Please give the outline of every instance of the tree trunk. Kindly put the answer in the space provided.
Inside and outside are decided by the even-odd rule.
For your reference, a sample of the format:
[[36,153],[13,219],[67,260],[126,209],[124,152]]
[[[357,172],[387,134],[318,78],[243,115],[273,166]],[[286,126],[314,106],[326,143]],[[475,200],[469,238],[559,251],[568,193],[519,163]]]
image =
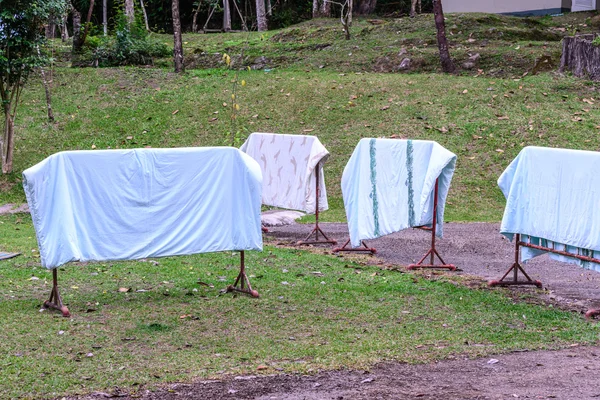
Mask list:
[[[52,107],[51,98],[51,94],[48,80],[46,79],[46,75],[44,70],[43,67],[39,67],[40,73],[42,78],[42,82],[44,87],[46,97],[48,118],[50,122],[54,122],[54,117]],[[37,46],[37,50],[38,56],[42,57],[41,56],[41,53],[39,47],[40,46]]]
[[183,53],[182,39],[181,28],[181,24],[179,10],[179,0],[172,0],[172,16],[173,20],[174,42],[174,68],[176,73],[180,73],[184,72]]
[[77,9],[73,8],[72,10],[73,30],[73,46],[72,50],[74,54],[79,53],[83,45],[82,37],[81,24],[81,13]]
[[150,32],[150,29],[147,14],[143,0],[140,0],[140,3],[144,19],[145,25],[147,32]]
[[267,14],[270,18],[273,14],[272,4],[271,0],[266,0],[267,10]]
[[352,0],[346,0],[342,7],[341,16],[341,20],[346,40],[350,40],[351,37],[350,28],[352,24]]
[[86,22],[83,31],[83,33],[80,33],[81,38],[81,42],[80,44],[82,47],[85,43],[86,38],[91,28],[91,17],[92,17],[95,0],[90,0],[90,3],[87,16],[86,18]]
[[66,15],[64,16],[63,16],[60,30],[61,32],[61,39],[64,43],[65,42],[69,39],[69,35],[67,25],[67,15]]
[[358,2],[357,6],[356,11],[358,15],[366,15],[373,14],[375,10],[377,4],[377,0],[362,0]]
[[103,32],[104,36],[107,36],[107,28],[108,24],[107,15],[107,0],[103,0],[102,8],[103,22]]
[[448,48],[446,35],[445,30],[445,25],[442,4],[441,0],[433,0],[433,10],[436,28],[437,30],[437,38],[439,51],[442,70],[447,73],[451,73],[455,71],[455,67],[453,62],[450,56]]
[[571,71],[576,77],[589,77],[589,79],[596,81],[600,80],[600,47],[592,44],[596,36],[595,34],[590,34],[586,35],[581,35],[570,37],[564,37],[560,67],[559,71],[564,72],[566,68]]
[[197,19],[201,4],[201,1],[198,2],[198,7],[194,10],[193,14],[192,23],[192,32],[195,33],[196,33],[198,28],[197,23]]
[[260,32],[269,30],[268,29],[266,16],[265,5],[265,0],[256,0],[257,25],[258,31]]
[[229,0],[223,0],[223,23],[222,28],[224,32],[228,32],[231,31],[231,13]]
[[320,17],[320,13],[319,11],[320,9],[318,0],[313,0],[312,5],[312,16],[313,18],[317,18]]
[[56,29],[56,25],[54,17],[50,17],[48,22],[46,26],[45,27],[45,37],[48,39],[53,39],[55,36]]
[[320,16],[323,17],[330,17],[331,15],[331,2],[328,0],[323,0],[321,4],[320,11]]
[[134,22],[135,18],[134,7],[134,0],[125,0],[125,14],[127,21],[128,25],[130,25]]
[[2,170],[3,173],[11,173],[13,168],[13,159],[14,137],[14,121],[9,108],[5,106],[4,110],[5,118],[5,122],[3,140],[1,144]]
[[409,15],[412,18],[416,16],[417,14],[417,4],[418,6],[418,12],[420,15],[421,11],[421,0],[412,0],[411,3],[411,9]]
[[348,4],[348,12],[347,16],[348,22],[348,27],[350,27],[352,26],[353,18],[353,14],[354,0],[347,0]]

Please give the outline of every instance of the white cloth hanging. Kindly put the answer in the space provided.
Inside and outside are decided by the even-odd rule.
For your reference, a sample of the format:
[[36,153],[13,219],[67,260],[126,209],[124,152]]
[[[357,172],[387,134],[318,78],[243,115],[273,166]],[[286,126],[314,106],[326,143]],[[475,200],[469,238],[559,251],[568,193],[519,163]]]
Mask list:
[[[507,200],[500,231],[505,236],[512,241],[514,234],[527,235],[533,244],[596,258],[600,258],[600,152],[550,148],[529,146],[522,149],[498,179],[498,184]],[[600,265],[557,254],[549,253],[552,258],[600,271]],[[521,260],[525,261],[546,252],[526,247],[521,247]]]
[[317,137],[309,135],[297,135],[266,133],[252,133],[240,149],[249,155],[259,163],[263,176],[262,204],[271,206],[303,211],[310,214],[315,213],[316,205],[316,174],[319,173],[319,211],[327,210],[328,206],[323,169],[323,163],[329,158],[329,153],[321,143]]
[[148,149],[88,151],[68,151],[55,154],[23,172],[23,183],[38,240],[42,266],[52,269],[71,261],[125,260],[231,250],[262,250],[262,237],[260,215],[262,182],[260,168],[254,160],[237,149],[225,147],[202,148]]
[[433,199],[436,180],[438,180],[438,199],[436,235],[441,237],[443,232],[443,218],[446,199],[455,167],[456,155],[435,142],[418,140],[376,139],[365,138],[360,140],[344,170],[342,178],[342,191],[352,246],[358,247],[362,240],[375,238],[411,227],[420,226],[430,226],[433,221]]

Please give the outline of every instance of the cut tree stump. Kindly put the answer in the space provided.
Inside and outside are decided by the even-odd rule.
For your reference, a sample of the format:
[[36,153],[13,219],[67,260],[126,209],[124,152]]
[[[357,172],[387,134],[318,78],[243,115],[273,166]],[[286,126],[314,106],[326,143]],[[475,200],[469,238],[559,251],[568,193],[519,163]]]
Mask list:
[[596,81],[600,80],[600,46],[593,45],[592,42],[597,35],[595,34],[581,35],[563,38],[563,47],[559,72],[564,72],[566,68],[571,71],[577,77],[587,77],[592,80]]

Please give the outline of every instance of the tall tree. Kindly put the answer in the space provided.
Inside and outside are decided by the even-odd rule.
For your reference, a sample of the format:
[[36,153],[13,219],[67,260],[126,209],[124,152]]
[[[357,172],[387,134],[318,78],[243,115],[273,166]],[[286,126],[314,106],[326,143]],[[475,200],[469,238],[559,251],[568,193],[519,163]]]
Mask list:
[[[91,19],[95,2],[95,0],[84,1],[78,0],[70,0],[70,4],[72,8],[73,30],[73,42],[72,51],[73,55],[79,54],[85,42],[87,36],[91,28]],[[85,24],[81,25],[81,15],[87,6],[87,12]]]
[[256,0],[256,7],[257,23],[257,27],[258,31],[266,31],[268,30],[266,13],[265,6],[265,0]]
[[417,5],[418,7],[418,11],[419,15],[422,11],[421,8],[421,0],[412,0],[411,3],[411,7],[409,15],[412,18],[416,16],[417,14]]
[[320,16],[319,13],[320,8],[318,0],[313,0],[312,3],[312,16],[313,18],[317,18]]
[[174,68],[176,73],[184,72],[183,53],[183,49],[181,29],[181,25],[179,9],[179,0],[172,0],[172,18],[173,22],[174,42]]
[[195,8],[193,12],[192,23],[192,32],[195,33],[196,33],[198,29],[197,20],[198,15],[202,4],[202,0],[198,0],[194,5]]
[[2,0],[0,11],[0,95],[4,117],[4,127],[3,134],[0,140],[0,150],[2,169],[3,174],[12,172],[13,166],[14,132],[14,121],[22,90],[31,71],[36,67],[43,65],[47,58],[37,52],[37,47],[44,39],[44,26],[47,22],[50,15],[63,15],[66,5],[64,0]]
[[451,58],[449,53],[446,35],[445,30],[445,25],[442,4],[442,0],[433,0],[433,10],[436,28],[437,30],[437,39],[439,51],[442,70],[447,73],[451,73],[455,71],[455,66]]
[[331,1],[327,0],[323,0],[320,7],[320,16],[325,17],[330,17],[331,15]]
[[61,29],[60,27],[61,33],[61,39],[64,43],[65,42],[69,39],[69,35],[67,25],[68,13],[66,13],[62,16],[61,25]]
[[106,36],[107,36],[108,27],[107,8],[107,0],[103,0],[102,5],[102,13],[103,35]]
[[150,32],[150,30],[147,13],[145,8],[144,1],[142,0],[140,0],[141,9],[143,14],[145,25],[146,31],[149,32]]
[[81,14],[80,10],[76,6],[77,4],[72,0],[71,0],[73,32],[73,36],[72,53],[76,54],[80,52],[83,45],[83,33],[81,25]]
[[135,19],[134,4],[134,0],[125,0],[125,14],[127,21],[128,25],[129,25],[133,24]]
[[353,0],[347,0],[342,4],[341,13],[341,20],[343,28],[345,35],[345,39],[348,40],[351,38],[350,27],[352,26],[353,12],[352,13],[353,5]]
[[231,31],[231,12],[229,0],[223,0],[223,25],[222,27],[224,32],[228,32]]

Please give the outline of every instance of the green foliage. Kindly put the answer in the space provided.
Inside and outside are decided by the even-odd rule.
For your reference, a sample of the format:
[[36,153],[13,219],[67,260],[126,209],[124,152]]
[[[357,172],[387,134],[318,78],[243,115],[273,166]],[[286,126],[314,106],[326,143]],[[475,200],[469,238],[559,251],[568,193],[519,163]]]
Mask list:
[[37,48],[44,40],[41,28],[52,14],[56,15],[64,13],[66,5],[64,0],[0,0],[0,89],[2,96],[2,100],[5,105],[9,100],[11,92],[18,89],[24,82],[33,68],[44,64],[48,60],[43,56],[37,55]]
[[115,35],[110,37],[98,36],[91,36],[87,38],[84,49],[84,53],[78,63],[102,67],[126,65],[149,65],[153,64],[153,59],[157,57],[166,57],[172,54],[168,46],[164,43],[152,38],[145,30],[139,21],[128,27],[123,16],[121,15],[118,22]]
[[600,46],[600,36],[596,36],[592,42],[592,45],[596,46]]
[[[408,15],[410,11],[411,7],[411,0],[378,0],[377,3],[375,12],[379,15]],[[432,0],[421,0],[421,9],[422,13],[432,13]],[[417,10],[418,12],[418,5]]]
[[273,13],[269,18],[269,27],[272,29],[287,27],[312,18],[312,11],[311,2],[282,2],[275,5]]

